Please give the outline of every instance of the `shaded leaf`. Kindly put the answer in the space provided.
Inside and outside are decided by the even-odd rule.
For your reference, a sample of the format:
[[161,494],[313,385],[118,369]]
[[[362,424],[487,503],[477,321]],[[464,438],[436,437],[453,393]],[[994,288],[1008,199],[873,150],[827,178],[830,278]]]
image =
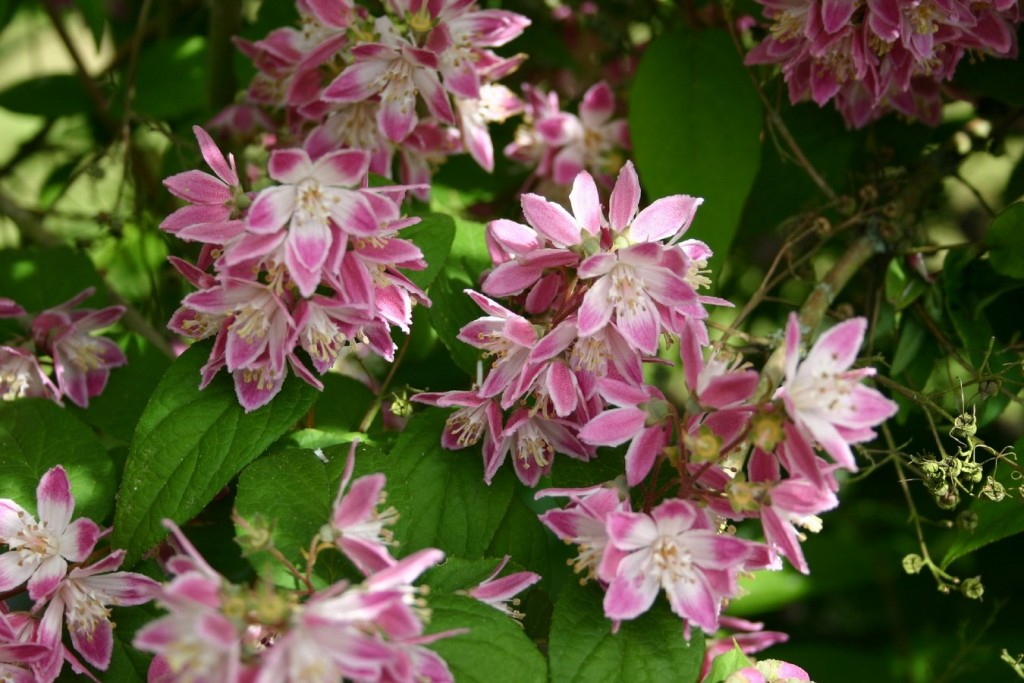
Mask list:
[[38,77],[18,82],[0,92],[0,107],[16,113],[35,115],[53,119],[91,111],[92,104],[81,81],[75,75],[65,74],[58,74]]
[[420,248],[428,265],[426,269],[419,271],[402,271],[410,280],[422,289],[426,289],[443,269],[450,253],[455,233],[455,224],[451,217],[443,214],[429,213],[424,215],[419,223],[404,229],[399,233],[400,237],[411,240]]
[[466,274],[460,270],[449,269],[439,275],[431,287],[430,295],[433,303],[428,316],[439,338],[451,353],[452,361],[470,377],[476,377],[478,362],[481,358],[481,351],[463,342],[456,337],[463,326],[483,315],[478,306],[465,294],[464,290],[473,286]]
[[985,239],[990,251],[989,256],[992,266],[999,274],[1019,279],[1024,277],[1024,202],[1019,202],[1009,206],[995,218],[985,235]]

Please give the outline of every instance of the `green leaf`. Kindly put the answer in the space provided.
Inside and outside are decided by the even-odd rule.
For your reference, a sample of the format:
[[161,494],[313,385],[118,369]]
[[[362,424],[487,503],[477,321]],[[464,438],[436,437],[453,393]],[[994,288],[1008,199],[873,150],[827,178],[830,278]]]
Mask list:
[[[429,585],[432,597],[444,593],[455,593],[468,590],[479,584],[489,576],[501,562],[501,558],[485,558],[470,560],[453,556],[447,556],[443,562],[427,571],[423,576],[422,583]],[[506,567],[504,573],[509,573],[512,569]]]
[[35,115],[53,119],[91,111],[92,104],[81,81],[75,75],[65,74],[38,77],[18,82],[0,92],[0,107],[16,113]]
[[483,470],[478,448],[472,448],[459,451],[448,451],[441,446],[440,439],[449,410],[430,408],[414,416],[402,433],[381,469],[388,477],[388,501],[398,509],[400,516],[395,528],[395,537],[401,540],[401,555],[424,548],[439,547],[447,553],[470,559],[484,556],[504,518],[512,498],[514,477],[508,468],[495,476],[490,487],[483,482]]
[[429,311],[429,319],[443,344],[447,347],[455,364],[470,377],[476,377],[478,361],[482,358],[480,350],[461,341],[457,336],[462,327],[484,314],[463,291],[474,286],[467,275],[460,270],[450,269],[441,273],[431,287],[430,295],[433,303]]
[[106,13],[103,0],[77,0],[77,4],[84,19],[91,32],[96,50],[100,50],[103,35],[106,23]]
[[1019,279],[1024,278],[1024,202],[1019,202],[1009,206],[995,218],[988,230],[985,237],[989,250],[989,257],[993,268],[1001,275]]
[[734,640],[734,647],[730,650],[719,655],[713,660],[709,673],[702,683],[722,683],[732,674],[745,668],[754,666],[750,660],[742,651]]
[[76,503],[74,516],[90,518],[102,524],[108,517],[113,507],[115,487],[114,462],[89,429],[66,411],[46,399],[22,399],[0,405],[0,498],[10,498],[34,515],[36,506],[36,489],[40,479],[47,470],[59,464],[67,471]]
[[663,34],[652,43],[641,58],[631,93],[629,123],[639,177],[652,199],[679,193],[705,198],[687,236],[705,241],[721,259],[727,254],[760,164],[762,116],[760,103],[737,50],[723,30],[703,30],[696,33],[677,31]]
[[295,377],[289,377],[278,396],[268,405],[246,415],[238,403],[230,377],[221,374],[203,391],[199,391],[200,368],[206,363],[211,345],[205,343],[191,347],[174,362],[155,390],[140,419],[131,447],[117,504],[113,545],[127,549],[126,566],[134,564],[148,548],[168,534],[160,521],[167,517],[181,524],[192,518],[242,469],[295,424],[314,402],[316,391]]
[[571,582],[562,591],[555,605],[550,637],[549,657],[552,683],[566,683],[570,681],[652,683],[669,680],[681,683],[697,683],[704,654],[703,632],[694,628],[689,644],[684,640],[681,620],[671,612],[661,599],[649,611],[637,619],[623,622],[617,634],[612,634],[612,624],[604,615],[602,605],[604,592],[592,582],[584,587]]
[[128,361],[126,365],[112,370],[108,383],[103,393],[90,399],[89,408],[84,410],[69,404],[68,409],[93,427],[127,444],[131,442],[138,421],[151,394],[170,365],[170,360],[141,337],[131,333],[123,344]]
[[903,310],[923,294],[928,288],[924,281],[913,273],[908,276],[898,260],[894,259],[889,262],[885,283],[885,293],[887,301],[892,304],[897,312]]
[[157,120],[177,118],[204,110],[207,96],[207,50],[205,37],[193,35],[148,43],[139,56],[135,96],[131,105],[135,111]]
[[101,679],[107,681],[116,681],[120,683],[146,683],[152,655],[135,648],[132,643],[135,634],[140,628],[162,616],[161,611],[152,604],[144,604],[139,606],[115,608],[112,615],[116,626],[113,632],[114,637],[112,658],[108,669],[102,674]]
[[401,231],[400,237],[411,240],[420,248],[428,267],[420,271],[402,271],[411,281],[422,289],[426,289],[443,269],[451,250],[456,228],[452,217],[443,214],[427,213],[420,222]]
[[0,250],[0,291],[6,296],[13,298],[31,314],[64,302],[91,285],[98,292],[80,305],[87,307],[98,307],[105,304],[103,284],[92,263],[84,254],[66,247],[49,249],[32,248],[8,250]]
[[[499,526],[487,550],[487,555],[499,557],[509,555],[519,564],[546,577],[551,574],[551,563],[555,556],[561,561],[561,555],[552,551],[554,546],[563,544],[547,531],[535,512],[523,501],[523,495],[532,496],[532,491],[517,488],[517,493],[524,494],[513,497]],[[563,457],[556,467],[570,459]]]
[[1024,65],[1019,60],[1001,59],[978,59],[976,60],[964,60],[957,68],[955,82],[958,86],[974,89],[1000,102],[1019,107],[1024,105],[1024,93],[1020,88],[1008,86],[1008,84],[1024,82]]
[[927,336],[926,330],[917,320],[915,316],[904,314],[900,332],[900,336],[893,357],[890,374],[896,376],[903,372],[917,356]]
[[435,633],[457,629],[468,629],[468,633],[451,636],[433,642],[428,646],[443,657],[458,682],[513,683],[543,682],[547,680],[547,665],[541,653],[516,622],[500,611],[469,597],[456,595],[432,595],[429,601],[431,616],[428,632]]
[[[941,564],[943,570],[953,562],[983,547],[1006,538],[1024,533],[1024,499],[1015,494],[1019,491],[1020,482],[1011,480],[1008,474],[1001,482],[1007,487],[1007,497],[998,502],[983,498],[974,499],[969,509],[978,515],[978,525],[971,531],[958,531]],[[1024,446],[1024,438],[1018,440],[1014,446],[1015,452],[1020,453]],[[1003,473],[1011,471],[1004,466]]]

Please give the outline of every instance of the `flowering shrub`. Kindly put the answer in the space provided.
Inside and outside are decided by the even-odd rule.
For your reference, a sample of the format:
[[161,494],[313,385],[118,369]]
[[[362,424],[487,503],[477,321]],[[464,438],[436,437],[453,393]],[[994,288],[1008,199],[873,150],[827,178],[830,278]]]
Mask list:
[[728,3],[483,3],[467,0],[128,3],[48,1],[0,7],[1,41],[52,40],[75,72],[40,73],[25,49],[0,50],[0,64],[23,81],[0,84],[0,209],[0,680],[148,682],[674,680],[702,683],[874,680],[953,681],[1024,675],[1017,627],[998,612],[1020,592],[1000,552],[1023,531],[1019,409],[1024,378],[1015,300],[1024,269],[1020,115],[1017,2],[787,0]]

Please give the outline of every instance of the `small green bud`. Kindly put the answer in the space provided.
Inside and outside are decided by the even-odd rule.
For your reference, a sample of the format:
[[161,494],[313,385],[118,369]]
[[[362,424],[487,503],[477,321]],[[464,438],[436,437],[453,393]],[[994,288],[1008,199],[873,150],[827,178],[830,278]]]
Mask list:
[[970,599],[980,600],[985,592],[979,576],[967,579],[962,583],[960,588],[963,595]]
[[252,553],[269,550],[273,547],[273,535],[274,525],[257,512],[248,521],[235,513],[234,520],[238,528],[235,540],[242,550],[242,555],[248,555]]
[[995,502],[1000,502],[1005,498],[1006,494],[1005,486],[991,476],[987,476],[985,485],[979,494]]
[[902,561],[902,565],[904,570],[907,574],[914,575],[919,573],[925,565],[924,560],[921,556],[912,553],[905,556]]
[[960,529],[967,531],[972,531],[977,527],[979,520],[977,513],[970,510],[963,510],[957,517],[956,522],[956,526]]

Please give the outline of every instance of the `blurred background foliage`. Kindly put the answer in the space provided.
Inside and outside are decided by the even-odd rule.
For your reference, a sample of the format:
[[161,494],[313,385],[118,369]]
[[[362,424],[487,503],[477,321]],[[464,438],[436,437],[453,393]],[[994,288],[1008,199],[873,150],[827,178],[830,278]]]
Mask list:
[[[811,576],[787,570],[748,581],[749,595],[734,602],[729,612],[789,633],[792,639],[767,654],[803,665],[819,683],[882,681],[922,683],[1017,680],[999,652],[1024,653],[1019,559],[1024,555],[1021,480],[1005,449],[1024,446],[1022,339],[1024,252],[1024,194],[1024,68],[1020,60],[974,60],[959,71],[941,126],[932,128],[890,116],[860,131],[848,131],[832,108],[789,104],[780,79],[742,66],[742,36],[726,29],[740,16],[760,16],[755,1],[650,0],[569,4],[573,20],[556,20],[545,1],[499,3],[532,17],[534,24],[509,48],[531,55],[515,78],[559,91],[568,110],[591,83],[606,77],[618,91],[631,125],[635,159],[648,200],[678,192],[706,197],[690,234],[711,244],[715,293],[738,304],[714,311],[711,324],[740,352],[753,360],[771,353],[787,312],[820,298],[818,319],[867,315],[873,331],[865,352],[879,371],[879,385],[903,407],[883,438],[862,451],[864,469],[844,485],[841,507],[825,517],[825,530],[805,543]],[[60,303],[91,283],[98,288],[91,305],[122,302],[131,307],[116,337],[128,353],[130,365],[113,373],[108,391],[87,411],[78,411],[113,453],[123,452],[149,395],[169,363],[170,341],[163,326],[188,289],[166,262],[167,254],[196,255],[156,227],[176,205],[160,180],[200,163],[190,126],[207,122],[246,85],[254,70],[230,43],[232,34],[256,39],[297,19],[294,4],[283,0],[0,0],[0,295],[14,296],[30,311]],[[490,176],[460,156],[439,169],[430,208],[456,217],[454,245],[443,273],[432,286],[433,309],[418,308],[410,348],[392,386],[436,390],[464,388],[475,367],[476,352],[449,343],[460,326],[478,313],[461,294],[488,264],[478,224],[497,217],[519,218],[517,196],[528,172],[501,158]],[[1007,493],[1001,503],[974,499],[964,490],[952,506],[925,477],[926,463],[954,458],[970,435],[952,429],[958,417],[977,415],[978,460],[1003,454],[997,476]],[[359,418],[351,410],[366,403],[363,386],[341,376],[330,378],[316,414],[319,429],[356,430]],[[922,553],[921,540],[937,568],[961,579],[904,572],[903,556]],[[526,603],[528,634],[544,639],[549,605]],[[260,152],[231,137],[221,139],[239,158],[259,161]],[[967,599],[957,587],[978,575],[985,589],[981,599]],[[680,384],[678,370],[657,367],[667,393]],[[513,138],[514,120],[494,130],[497,149]]]

